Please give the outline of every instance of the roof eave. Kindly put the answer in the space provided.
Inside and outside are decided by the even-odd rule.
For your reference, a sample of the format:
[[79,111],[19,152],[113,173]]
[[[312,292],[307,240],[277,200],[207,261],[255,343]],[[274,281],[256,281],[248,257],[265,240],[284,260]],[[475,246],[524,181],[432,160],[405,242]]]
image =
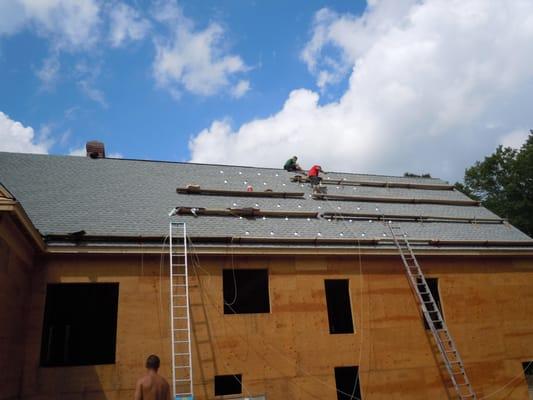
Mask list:
[[12,198],[0,198],[0,213],[5,212],[11,214],[22,229],[22,230],[39,251],[43,253],[46,249],[46,245],[41,235],[34,225],[19,202],[15,200]]

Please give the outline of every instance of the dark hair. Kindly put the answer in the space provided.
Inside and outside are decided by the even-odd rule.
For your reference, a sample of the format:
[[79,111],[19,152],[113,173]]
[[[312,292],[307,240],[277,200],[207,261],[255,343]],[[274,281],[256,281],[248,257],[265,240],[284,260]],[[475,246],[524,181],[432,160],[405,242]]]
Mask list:
[[158,356],[153,354],[149,356],[146,361],[146,367],[147,369],[158,370],[160,365],[160,360]]

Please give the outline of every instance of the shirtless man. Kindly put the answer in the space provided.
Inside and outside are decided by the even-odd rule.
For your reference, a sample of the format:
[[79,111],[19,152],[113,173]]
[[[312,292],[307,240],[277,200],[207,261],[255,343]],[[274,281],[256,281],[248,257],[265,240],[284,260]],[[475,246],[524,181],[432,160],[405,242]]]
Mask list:
[[146,361],[146,367],[147,371],[144,377],[139,379],[136,385],[135,396],[135,400],[171,400],[170,389],[169,385],[165,379],[158,375],[158,371],[160,364],[160,360],[158,356],[154,355],[150,355]]

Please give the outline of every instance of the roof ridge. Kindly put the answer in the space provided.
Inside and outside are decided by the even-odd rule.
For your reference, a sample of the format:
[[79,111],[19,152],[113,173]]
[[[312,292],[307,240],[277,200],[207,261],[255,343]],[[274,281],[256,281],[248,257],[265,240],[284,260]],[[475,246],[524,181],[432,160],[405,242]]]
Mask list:
[[[128,161],[169,164],[194,165],[217,167],[245,168],[278,171],[284,171],[284,168],[279,168],[247,165],[210,163],[204,163],[184,161],[160,160],[155,160],[136,158],[120,158],[106,157],[102,159],[92,160],[91,161],[101,162],[103,160]],[[355,175],[368,177],[397,178],[408,180],[435,181],[446,183],[448,182],[440,178],[432,177],[407,177],[399,175],[354,172],[336,171],[328,171],[329,174],[350,175]],[[25,156],[58,157],[56,158],[78,158],[87,159],[85,156],[76,156],[60,154],[23,153],[0,151],[0,153],[13,154]]]

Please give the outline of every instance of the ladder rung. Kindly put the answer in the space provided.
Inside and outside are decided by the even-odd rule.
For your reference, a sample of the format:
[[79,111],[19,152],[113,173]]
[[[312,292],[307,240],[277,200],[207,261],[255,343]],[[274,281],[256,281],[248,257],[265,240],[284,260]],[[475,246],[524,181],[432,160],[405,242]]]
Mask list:
[[174,317],[174,319],[187,319],[187,317]]
[[184,287],[188,285],[185,284],[173,284],[174,287]]
[[190,368],[190,365],[187,365],[183,366],[175,366],[175,368],[180,369]]
[[176,294],[171,296],[175,297],[185,297],[188,295],[182,294]]
[[181,341],[174,341],[174,343],[189,343],[189,341],[188,340],[185,340]]
[[185,305],[174,305],[173,308],[187,308],[187,306]]
[[175,356],[189,355],[189,353],[175,353]]
[[188,331],[188,329],[186,328],[175,328],[174,331]]
[[389,226],[391,231],[394,243],[401,257],[411,288],[414,292],[419,307],[423,313],[423,320],[429,325],[437,343],[437,347],[442,357],[458,395],[460,399],[476,399],[476,395],[471,386],[466,373],[463,362],[460,357],[459,353],[447,328],[440,310],[437,303],[433,297],[429,286],[422,271],[407,237],[407,233],[402,228],[399,224],[393,225],[390,221]]

